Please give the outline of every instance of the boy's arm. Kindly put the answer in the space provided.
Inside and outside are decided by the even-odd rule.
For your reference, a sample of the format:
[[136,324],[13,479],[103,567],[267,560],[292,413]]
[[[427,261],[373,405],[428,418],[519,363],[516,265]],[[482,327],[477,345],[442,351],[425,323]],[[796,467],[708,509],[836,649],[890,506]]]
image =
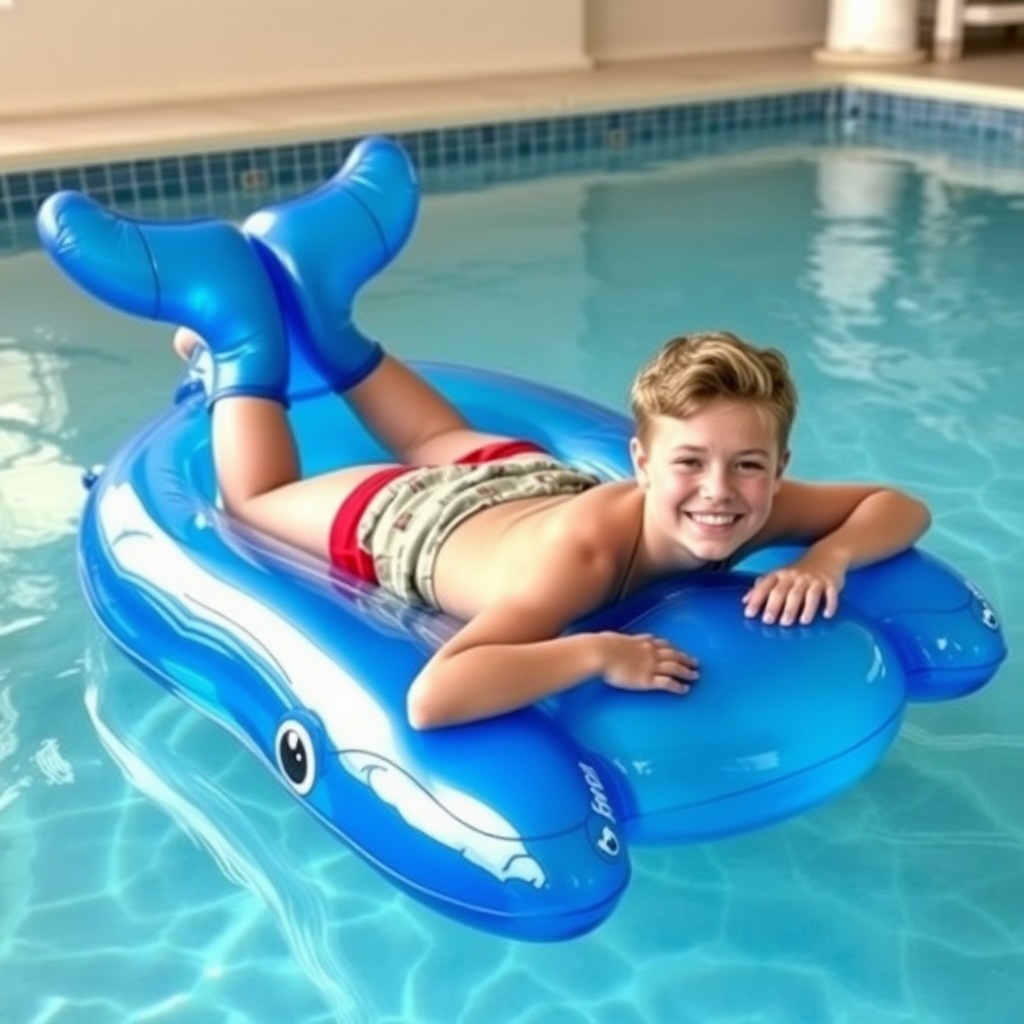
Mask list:
[[696,677],[696,661],[659,638],[606,632],[560,635],[567,625],[601,603],[616,574],[612,561],[581,543],[568,545],[557,551],[540,553],[505,597],[482,611],[436,652],[411,685],[407,700],[409,722],[418,729],[450,725],[494,716],[532,703],[598,676],[612,684],[629,689],[659,689],[682,693],[688,691],[687,681]]
[[821,606],[827,618],[834,613],[847,571],[892,556],[912,546],[930,526],[930,512],[924,503],[896,489],[875,485],[847,484],[811,484],[783,480],[768,521],[755,543],[759,547],[785,542],[809,543],[807,551],[792,564],[762,577],[743,600],[749,617],[761,614],[764,621],[810,622]]

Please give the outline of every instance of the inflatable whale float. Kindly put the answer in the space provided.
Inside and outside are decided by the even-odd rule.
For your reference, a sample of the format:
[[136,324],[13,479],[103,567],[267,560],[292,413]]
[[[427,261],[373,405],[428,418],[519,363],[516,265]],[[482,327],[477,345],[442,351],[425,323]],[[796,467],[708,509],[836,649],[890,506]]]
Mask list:
[[[983,594],[949,567],[918,549],[850,575],[838,615],[807,626],[771,626],[744,618],[740,599],[756,572],[791,559],[792,550],[768,550],[734,571],[669,578],[573,627],[666,635],[702,660],[702,682],[687,698],[613,690],[597,679],[537,706],[460,727],[417,733],[405,720],[405,692],[427,658],[460,624],[440,613],[411,605],[226,519],[218,507],[201,359],[167,408],[123,443],[91,484],[79,529],[79,571],[90,610],[124,653],[169,690],[219,722],[250,747],[291,792],[364,858],[412,897],[464,923],[517,939],[558,940],[587,932],[609,916],[629,884],[629,844],[699,842],[751,830],[805,811],[854,784],[876,765],[896,736],[907,701],[959,698],[991,680],[1006,653],[999,622]],[[386,138],[360,142],[337,175],[312,192],[253,214],[240,228],[215,220],[169,223],[126,218],[73,191],[52,195],[38,213],[40,239],[58,266],[96,298],[128,313],[172,323],[228,323],[246,310],[241,330],[287,330],[291,347],[290,408],[306,472],[386,458],[331,387],[307,340],[320,332],[358,332],[350,313],[357,290],[399,254],[414,225],[419,195],[414,169],[401,147]],[[427,364],[418,368],[482,430],[533,440],[568,462],[608,479],[628,475],[630,423],[616,412],[536,383],[468,367]]]

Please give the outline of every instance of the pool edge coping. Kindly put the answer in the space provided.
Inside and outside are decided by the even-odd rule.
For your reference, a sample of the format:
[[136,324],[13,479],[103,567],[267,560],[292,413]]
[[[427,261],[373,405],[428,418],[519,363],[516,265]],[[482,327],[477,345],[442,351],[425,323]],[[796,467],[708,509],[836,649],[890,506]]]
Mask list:
[[[0,176],[88,165],[254,148],[266,148],[375,133],[392,134],[651,109],[666,106],[684,106],[808,91],[857,89],[925,100],[1024,111],[1024,88],[905,75],[894,71],[854,68],[826,73],[807,71],[747,78],[730,82],[697,83],[685,80],[630,89],[627,82],[617,95],[553,90],[542,97],[508,96],[504,102],[494,95],[488,103],[479,102],[418,112],[378,112],[255,125],[249,121],[233,129],[220,124],[207,130],[165,132],[148,138],[138,135],[117,143],[107,139],[92,145],[51,146],[24,152],[0,153]],[[120,115],[137,117],[147,111],[193,110],[198,117],[230,111],[233,102],[226,100],[209,105],[134,108],[93,114],[114,120]],[[16,139],[19,119],[0,119],[0,128]],[[338,97],[339,101],[356,95],[354,90],[307,94]],[[66,119],[88,119],[88,115],[70,115]]]

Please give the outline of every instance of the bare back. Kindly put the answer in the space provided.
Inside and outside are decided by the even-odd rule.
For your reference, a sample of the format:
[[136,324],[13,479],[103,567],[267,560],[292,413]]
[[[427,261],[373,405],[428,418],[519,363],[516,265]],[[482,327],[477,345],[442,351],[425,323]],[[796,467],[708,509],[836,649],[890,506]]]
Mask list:
[[436,594],[443,610],[464,619],[471,619],[487,608],[501,602],[530,566],[555,561],[552,555],[567,546],[578,547],[582,537],[600,549],[602,569],[598,575],[599,589],[593,593],[593,608],[621,595],[634,558],[641,529],[643,509],[642,494],[632,480],[597,485],[579,494],[520,499],[482,510],[458,526],[446,540],[437,557],[434,580]]

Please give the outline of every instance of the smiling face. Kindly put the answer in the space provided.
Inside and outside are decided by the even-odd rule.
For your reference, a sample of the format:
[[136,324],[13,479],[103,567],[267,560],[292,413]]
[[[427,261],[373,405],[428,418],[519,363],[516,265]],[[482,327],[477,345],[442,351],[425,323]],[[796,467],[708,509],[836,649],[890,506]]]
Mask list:
[[689,417],[655,416],[644,431],[645,441],[634,438],[630,446],[638,482],[645,491],[645,533],[651,559],[666,566],[690,568],[727,559],[759,532],[768,519],[787,456],[780,451],[777,427],[770,414],[754,403],[716,398]]

